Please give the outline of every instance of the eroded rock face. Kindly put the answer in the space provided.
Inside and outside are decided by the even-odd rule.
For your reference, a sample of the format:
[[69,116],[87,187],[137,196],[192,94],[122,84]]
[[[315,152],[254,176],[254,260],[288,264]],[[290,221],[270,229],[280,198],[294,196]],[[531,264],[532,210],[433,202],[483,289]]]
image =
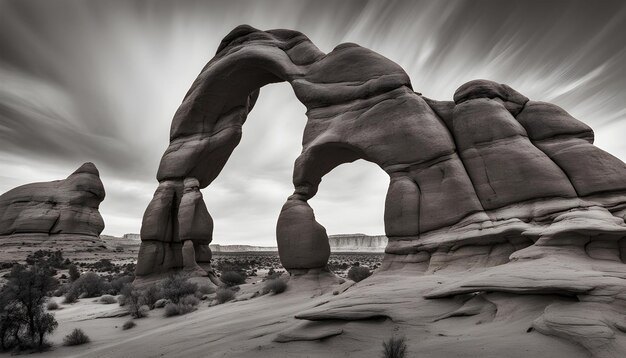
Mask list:
[[27,184],[13,189],[0,196],[0,235],[36,234],[55,235],[77,235],[98,237],[104,228],[104,222],[98,210],[100,203],[104,200],[105,191],[97,169],[93,163],[86,163],[65,179],[47,182]]
[[[318,223],[307,201],[316,193],[321,177],[340,164],[360,159],[374,162],[389,174],[390,182],[385,209],[385,229],[389,239],[387,264],[413,262],[417,253],[420,260],[445,262],[451,248],[463,246],[463,242],[477,240],[483,245],[499,245],[497,263],[519,248],[532,244],[532,237],[521,234],[532,227],[550,223],[549,215],[556,212],[599,205],[615,211],[615,193],[626,190],[626,166],[622,162],[592,145],[593,133],[590,128],[553,104],[532,101],[508,86],[484,80],[470,81],[456,91],[453,102],[432,101],[413,92],[409,78],[397,64],[369,50],[354,44],[341,44],[328,54],[321,53],[302,33],[288,30],[259,31],[248,26],[239,26],[223,40],[216,55],[204,68],[183,101],[172,122],[170,146],[163,156],[157,176],[160,185],[145,214],[142,235],[143,241],[177,243],[182,232],[199,229],[200,221],[190,219],[181,227],[180,207],[184,180],[197,177],[200,187],[206,187],[218,175],[240,138],[242,125],[253,106],[260,87],[268,83],[286,81],[291,84],[297,97],[307,108],[308,122],[304,133],[302,154],[296,160],[293,178],[295,192],[288,199],[278,220],[277,237],[282,261],[287,269],[319,268],[325,265],[329,252],[325,229]],[[592,198],[594,194],[603,198],[608,191],[612,200]]]
[[[398,65],[380,55],[354,44],[342,44],[326,55],[320,51],[301,33],[288,30],[259,31],[248,26],[237,27],[222,41],[214,58],[207,64],[190,89],[171,124],[170,145],[163,156],[157,176],[160,185],[144,216],[140,262],[150,255],[164,257],[156,242],[178,245],[181,233],[200,225],[179,215],[184,180],[195,177],[202,189],[216,178],[241,138],[241,128],[263,85],[283,81],[289,82],[299,100],[307,107],[308,121],[304,131],[302,152],[295,162],[293,177],[294,193],[287,200],[278,218],[277,239],[282,264],[292,273],[324,269],[330,252],[326,233],[307,201],[315,195],[322,177],[338,165],[360,159],[371,161],[389,174],[390,182],[385,207],[385,232],[389,240],[382,270],[403,276],[436,275],[446,277],[431,289],[421,289],[419,294],[431,299],[483,292],[503,292],[516,295],[559,294],[597,303],[582,308],[608,304],[612,310],[626,307],[626,223],[626,164],[593,145],[593,130],[556,105],[530,100],[510,87],[487,80],[469,81],[457,90],[452,101],[434,101],[414,92],[408,76]],[[582,326],[566,313],[574,306],[557,303],[542,320],[536,320],[536,328],[543,333],[574,339]],[[340,302],[301,316],[306,320],[360,318],[364,312],[342,311]],[[608,356],[621,350],[623,341],[602,352],[602,339],[583,344],[592,354]],[[607,320],[597,323],[617,334],[624,327]],[[157,265],[137,273],[148,274],[162,267]],[[590,322],[604,315],[589,315]]]

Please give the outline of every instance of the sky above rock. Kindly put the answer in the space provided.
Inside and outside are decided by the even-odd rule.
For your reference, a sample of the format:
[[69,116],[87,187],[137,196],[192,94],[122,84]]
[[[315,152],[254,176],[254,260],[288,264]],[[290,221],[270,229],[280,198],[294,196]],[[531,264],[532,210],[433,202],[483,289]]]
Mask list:
[[[456,88],[469,80],[482,78],[508,84],[531,99],[554,102],[595,129],[597,146],[626,161],[626,3],[619,1],[370,1],[111,1],[58,1],[0,0],[0,193],[29,182],[63,179],[87,160],[96,163],[108,195],[100,208],[106,224],[104,234],[118,235],[139,232],[142,214],[157,186],[155,176],[160,157],[168,145],[169,126],[174,113],[195,77],[215,52],[221,39],[235,26],[246,23],[260,29],[288,28],[303,32],[325,53],[345,41],[371,48],[401,65],[411,78],[414,89],[433,99],[450,100]],[[202,192],[215,222],[214,243],[229,244],[275,245],[275,223],[284,200],[294,191],[291,182],[293,163],[300,151],[306,111],[285,83],[263,87],[259,100],[244,126],[242,140],[217,180]],[[330,234],[351,233],[383,234],[383,206],[389,177],[374,164],[361,161],[342,165],[324,177],[317,196],[310,201],[318,219]]]

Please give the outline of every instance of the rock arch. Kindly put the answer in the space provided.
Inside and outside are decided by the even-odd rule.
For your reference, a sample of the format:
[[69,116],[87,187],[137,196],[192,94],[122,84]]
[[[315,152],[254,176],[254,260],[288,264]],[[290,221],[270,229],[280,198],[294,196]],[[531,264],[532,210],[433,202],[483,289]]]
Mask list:
[[[429,272],[453,266],[457,256],[481,256],[469,262],[487,266],[506,262],[512,253],[530,245],[542,236],[540,229],[550,225],[556,213],[578,208],[599,207],[608,219],[618,216],[623,221],[624,211],[606,209],[619,207],[604,194],[626,191],[626,165],[593,145],[593,131],[555,105],[531,101],[508,86],[482,80],[469,82],[457,89],[453,101],[440,102],[428,99],[413,91],[409,77],[399,65],[372,51],[354,44],[341,44],[325,55],[303,34],[289,30],[260,31],[249,26],[239,26],[223,39],[215,56],[204,68],[185,97],[172,122],[169,147],[162,157],[157,175],[159,186],[143,217],[137,276],[142,277],[184,267],[198,271],[189,261],[193,257],[206,269],[211,256],[208,247],[212,234],[212,222],[199,192],[184,185],[195,181],[197,188],[205,188],[218,176],[241,137],[241,128],[263,85],[285,81],[291,85],[297,98],[306,106],[308,120],[304,131],[302,152],[295,162],[293,175],[294,193],[287,200],[278,219],[277,238],[282,263],[291,273],[325,268],[330,250],[325,229],[318,223],[307,201],[315,195],[322,177],[338,165],[360,159],[375,163],[391,177],[385,207],[385,230],[389,240],[383,268],[389,269],[410,264]],[[594,174],[588,177],[580,168],[580,162],[593,167]],[[487,249],[486,254],[473,250],[477,243]],[[181,202],[194,204],[186,207],[181,216]],[[181,238],[181,232],[194,233]],[[472,249],[468,252],[459,249],[467,246]]]

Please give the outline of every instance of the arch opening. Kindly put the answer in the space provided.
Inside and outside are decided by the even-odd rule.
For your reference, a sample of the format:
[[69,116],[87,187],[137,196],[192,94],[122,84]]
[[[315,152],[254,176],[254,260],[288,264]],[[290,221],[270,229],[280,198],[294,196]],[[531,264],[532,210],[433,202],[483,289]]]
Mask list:
[[[325,270],[330,251],[326,231],[316,220],[308,201],[316,194],[322,177],[339,165],[361,159],[371,162],[384,170],[391,178],[386,200],[384,217],[386,236],[416,237],[424,230],[440,227],[448,223],[435,216],[441,207],[454,208],[445,220],[453,221],[480,207],[455,150],[454,140],[445,126],[422,97],[412,91],[409,78],[401,67],[377,53],[353,44],[342,44],[327,54],[322,53],[300,32],[285,30],[260,31],[247,26],[239,26],[224,39],[216,55],[204,68],[185,97],[172,122],[169,146],[162,158],[157,175],[159,186],[144,215],[141,233],[142,242],[136,273],[139,277],[181,268],[201,275],[210,260],[208,244],[212,240],[213,224],[200,191],[212,183],[222,171],[242,136],[242,126],[255,103],[261,86],[280,81],[289,82],[297,98],[307,109],[307,119],[302,140],[302,152],[295,161],[293,172],[293,193],[283,206],[277,222],[276,235],[281,261],[287,270]],[[441,184],[422,186],[417,183],[432,182],[434,177]],[[432,213],[430,217],[420,212],[427,210]],[[439,194],[447,191],[453,194],[444,196]],[[470,193],[459,199],[459,193]]]

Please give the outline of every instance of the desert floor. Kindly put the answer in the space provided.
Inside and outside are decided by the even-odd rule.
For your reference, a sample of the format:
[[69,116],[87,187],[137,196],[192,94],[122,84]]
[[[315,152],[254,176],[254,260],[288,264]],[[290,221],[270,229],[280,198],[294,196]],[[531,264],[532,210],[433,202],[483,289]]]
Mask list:
[[[148,317],[135,320],[137,326],[129,330],[122,330],[121,325],[131,317],[102,318],[123,311],[118,305],[97,303],[95,298],[83,299],[73,305],[60,304],[61,309],[55,312],[60,327],[49,339],[55,344],[52,350],[41,355],[47,357],[353,357],[380,357],[383,341],[393,336],[407,336],[409,357],[503,357],[503,351],[509,357],[588,357],[582,348],[558,338],[544,335],[530,329],[533,320],[542,314],[547,302],[564,298],[527,295],[522,297],[503,294],[432,300],[422,298],[423,291],[431,289],[446,280],[445,276],[433,275],[417,277],[396,272],[377,274],[359,283],[328,284],[313,277],[290,279],[287,291],[277,295],[271,294],[250,298],[261,284],[260,280],[242,284],[238,301],[209,307],[206,300],[200,304],[198,310],[182,316],[164,318],[163,309],[150,310]],[[72,347],[61,346],[62,338],[74,328],[82,328],[93,341],[87,345]],[[276,340],[288,341],[279,344]]]

